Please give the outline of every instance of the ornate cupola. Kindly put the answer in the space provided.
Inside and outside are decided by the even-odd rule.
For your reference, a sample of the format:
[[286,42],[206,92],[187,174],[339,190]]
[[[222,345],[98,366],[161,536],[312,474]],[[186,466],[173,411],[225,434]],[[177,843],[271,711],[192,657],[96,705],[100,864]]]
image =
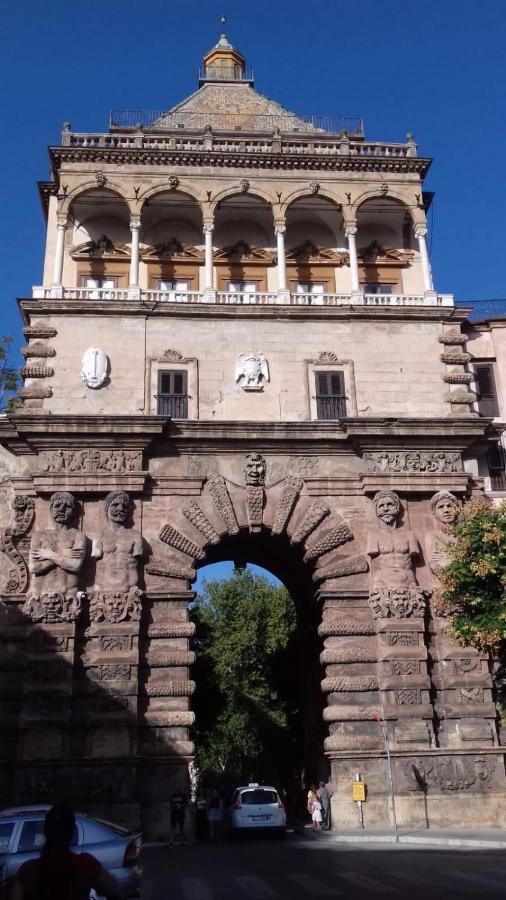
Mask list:
[[[231,45],[225,32],[223,30],[217,43],[204,57],[199,80],[199,86],[211,82],[245,82],[253,83],[253,72],[245,68],[245,57],[235,48]],[[223,27],[226,21],[226,16],[221,16],[221,22]]]

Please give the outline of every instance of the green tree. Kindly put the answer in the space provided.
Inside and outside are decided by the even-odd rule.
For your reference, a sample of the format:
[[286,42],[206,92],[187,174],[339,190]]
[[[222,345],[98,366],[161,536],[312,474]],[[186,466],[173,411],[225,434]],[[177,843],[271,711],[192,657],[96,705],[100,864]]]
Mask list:
[[451,549],[451,562],[440,574],[441,586],[436,599],[438,611],[450,618],[457,639],[463,644],[498,653],[504,650],[506,635],[506,503],[494,507],[482,501],[473,501],[465,505],[453,529],[456,542]]
[[[273,778],[281,755],[289,753],[290,731],[287,726],[294,713],[294,700],[286,697],[283,682],[290,664],[290,640],[295,631],[295,609],[286,588],[273,586],[265,577],[255,575],[246,569],[236,571],[230,579],[205,582],[203,597],[199,595],[191,613],[196,625],[194,646],[197,656],[195,671],[197,687],[195,698],[196,723],[193,736],[196,744],[197,764],[205,781],[227,788],[242,780]],[[293,672],[288,676],[293,683]]]
[[13,400],[7,395],[16,389],[18,382],[18,377],[15,368],[10,365],[10,347],[12,343],[12,337],[5,336],[0,338],[0,411]]

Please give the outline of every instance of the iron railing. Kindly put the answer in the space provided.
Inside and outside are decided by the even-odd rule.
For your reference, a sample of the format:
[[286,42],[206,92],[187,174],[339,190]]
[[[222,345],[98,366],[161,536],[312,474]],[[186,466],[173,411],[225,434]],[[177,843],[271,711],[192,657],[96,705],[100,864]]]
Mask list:
[[237,64],[221,62],[221,64],[216,62],[199,69],[199,83],[211,81],[221,81],[254,82],[254,71],[252,67],[244,67]]
[[114,109],[110,110],[109,129],[125,129],[141,126],[146,128],[153,127],[169,130],[186,128],[194,130],[203,129],[209,125],[215,126],[219,123],[219,130],[227,131],[240,129],[247,132],[249,123],[252,131],[260,131],[260,126],[267,132],[277,129],[284,133],[311,132],[339,133],[344,131],[353,136],[363,137],[364,129],[362,117],[316,116],[296,116],[288,111],[276,115],[243,113],[221,113],[217,112],[201,113],[165,110],[138,109]]
[[317,418],[320,420],[337,420],[346,416],[346,401],[344,396],[337,396],[316,395],[317,411]]
[[157,414],[167,416],[176,419],[184,419],[188,418],[188,395],[177,394],[156,394],[157,404]]

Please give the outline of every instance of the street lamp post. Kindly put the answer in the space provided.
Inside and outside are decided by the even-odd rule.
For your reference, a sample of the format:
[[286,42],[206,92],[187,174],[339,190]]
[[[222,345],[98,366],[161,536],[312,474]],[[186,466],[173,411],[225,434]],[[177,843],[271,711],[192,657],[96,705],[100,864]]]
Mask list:
[[392,761],[390,751],[387,727],[386,723],[379,713],[375,713],[374,718],[378,724],[381,730],[383,738],[386,753],[390,793],[391,805],[395,836],[395,841],[399,843],[399,838],[397,820],[396,816],[395,801]]

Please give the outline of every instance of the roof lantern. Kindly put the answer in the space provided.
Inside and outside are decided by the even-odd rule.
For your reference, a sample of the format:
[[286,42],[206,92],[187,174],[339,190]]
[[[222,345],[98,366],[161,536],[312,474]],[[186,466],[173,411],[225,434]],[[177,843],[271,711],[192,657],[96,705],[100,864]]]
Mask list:
[[[245,57],[230,43],[224,30],[222,30],[218,42],[204,57],[199,79],[199,86],[205,83],[214,82],[245,82],[253,83],[253,72],[245,68]],[[225,24],[226,17],[222,15],[221,20],[222,28]]]

